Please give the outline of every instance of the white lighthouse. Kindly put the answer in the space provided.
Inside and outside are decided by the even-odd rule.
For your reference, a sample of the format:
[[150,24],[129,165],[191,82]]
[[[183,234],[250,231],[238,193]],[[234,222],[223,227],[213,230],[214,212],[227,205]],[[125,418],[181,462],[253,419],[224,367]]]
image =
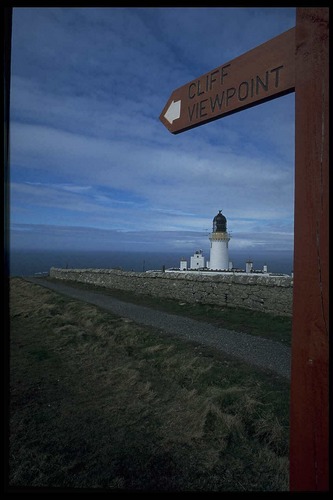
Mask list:
[[212,270],[228,270],[229,266],[228,243],[230,239],[230,236],[227,231],[227,221],[222,213],[221,209],[218,214],[214,217],[213,222],[213,230],[209,237],[211,243],[209,268]]

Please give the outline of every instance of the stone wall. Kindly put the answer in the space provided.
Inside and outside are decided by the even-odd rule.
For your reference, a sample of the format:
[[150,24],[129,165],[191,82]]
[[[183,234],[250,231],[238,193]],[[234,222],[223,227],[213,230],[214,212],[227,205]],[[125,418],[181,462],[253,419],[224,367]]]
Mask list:
[[63,269],[51,268],[50,277],[58,279],[75,281],[115,289],[131,291],[135,293],[175,299],[185,302],[192,303],[196,302],[224,306],[233,306],[273,313],[279,315],[292,316],[293,281],[291,277],[278,277],[251,275],[239,275],[235,274],[225,275],[204,275],[194,272],[188,273],[184,272],[174,273],[151,272],[145,273],[129,272],[111,269]]

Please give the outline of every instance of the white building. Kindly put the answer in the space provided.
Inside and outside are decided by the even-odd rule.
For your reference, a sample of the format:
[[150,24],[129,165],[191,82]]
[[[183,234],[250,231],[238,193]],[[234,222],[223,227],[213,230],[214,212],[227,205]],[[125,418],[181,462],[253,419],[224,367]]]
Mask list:
[[228,243],[230,239],[230,235],[227,231],[227,220],[223,215],[220,210],[218,214],[214,217],[213,222],[213,230],[209,237],[210,243],[211,241],[210,254],[209,269],[214,270],[229,270],[229,264]]
[[201,269],[205,267],[205,261],[202,250],[199,250],[194,253],[194,254],[190,259],[190,269]]
[[246,263],[246,273],[251,273],[253,269],[253,264],[252,260],[249,259]]
[[187,269],[187,259],[183,257],[182,257],[180,261],[180,270],[182,271],[186,271]]

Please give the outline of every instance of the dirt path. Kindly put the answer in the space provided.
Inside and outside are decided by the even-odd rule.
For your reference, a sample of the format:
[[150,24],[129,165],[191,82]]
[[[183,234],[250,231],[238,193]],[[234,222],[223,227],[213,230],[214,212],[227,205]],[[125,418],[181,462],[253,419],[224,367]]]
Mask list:
[[77,289],[61,282],[52,283],[42,278],[24,278],[25,280],[42,286],[84,302],[96,305],[106,310],[111,311],[119,316],[126,317],[138,323],[155,327],[160,329],[167,333],[204,345],[215,348],[255,366],[269,370],[281,376],[290,380],[290,372],[291,352],[290,348],[277,342],[243,333],[232,331],[188,318],[125,302],[99,292]]

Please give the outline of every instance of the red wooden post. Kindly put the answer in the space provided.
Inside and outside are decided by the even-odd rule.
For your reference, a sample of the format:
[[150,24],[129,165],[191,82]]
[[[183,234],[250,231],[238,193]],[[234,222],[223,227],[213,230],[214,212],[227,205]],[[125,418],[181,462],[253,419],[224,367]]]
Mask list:
[[328,24],[329,16],[329,8],[297,8],[295,70],[295,97],[296,101],[295,144],[296,153],[295,168],[295,205],[294,226],[295,230],[294,253],[294,288],[290,418],[290,491],[327,491],[329,487],[328,458],[328,363],[329,359],[328,298],[328,240],[329,236],[328,215],[328,189],[329,99],[329,69],[328,54],[329,32]]

